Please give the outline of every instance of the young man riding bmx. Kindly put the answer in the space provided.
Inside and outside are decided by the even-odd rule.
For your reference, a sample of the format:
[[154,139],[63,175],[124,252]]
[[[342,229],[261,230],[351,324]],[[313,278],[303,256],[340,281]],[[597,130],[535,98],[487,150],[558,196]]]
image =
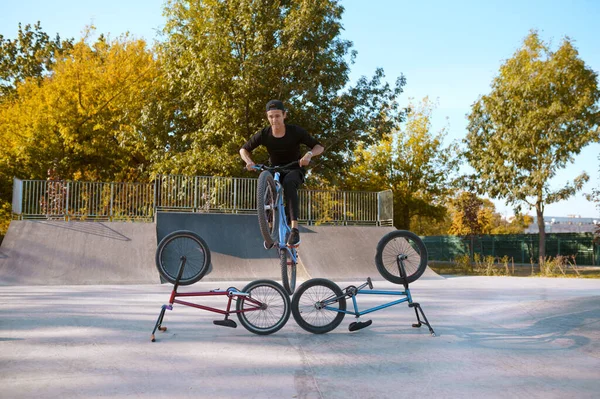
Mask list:
[[[274,166],[282,166],[298,160],[298,166],[281,174],[281,179],[284,190],[286,205],[291,223],[291,232],[288,239],[287,244],[294,247],[300,243],[298,227],[299,203],[297,190],[304,181],[305,171],[304,166],[308,165],[313,157],[319,155],[324,151],[324,147],[301,127],[284,123],[287,115],[283,102],[276,100],[270,100],[266,106],[266,113],[270,126],[264,128],[252,136],[242,147],[239,152],[248,170],[254,170],[254,163],[251,157],[252,151],[262,144],[268,151],[270,163]],[[305,144],[310,150],[301,156],[300,145]]]

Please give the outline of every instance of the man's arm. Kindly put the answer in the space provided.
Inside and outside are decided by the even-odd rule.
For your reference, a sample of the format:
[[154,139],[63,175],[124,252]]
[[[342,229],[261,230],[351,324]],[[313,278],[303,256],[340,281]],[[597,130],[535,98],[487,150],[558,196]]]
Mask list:
[[323,145],[317,144],[301,158],[299,162],[300,166],[307,166],[310,162],[312,158],[312,157],[317,156],[323,153],[324,149]]
[[252,171],[255,164],[252,159],[251,156],[251,152],[243,148],[241,148],[239,152],[239,153],[241,157],[246,163],[246,169],[250,171]]
[[262,131],[259,131],[250,138],[242,147],[239,151],[239,153],[244,162],[246,162],[246,169],[250,171],[254,171],[253,167],[255,164],[251,157],[252,151],[260,145],[262,144]]

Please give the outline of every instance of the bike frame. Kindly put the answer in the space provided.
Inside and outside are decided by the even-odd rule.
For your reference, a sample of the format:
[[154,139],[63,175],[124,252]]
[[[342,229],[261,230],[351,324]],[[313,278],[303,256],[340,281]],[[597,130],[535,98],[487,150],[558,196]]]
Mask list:
[[[171,294],[170,300],[168,305],[163,305],[164,309],[172,310],[174,304],[179,304],[229,316],[231,314],[242,313],[261,309],[262,303],[251,298],[248,293],[241,292],[234,287],[224,290],[215,290],[200,292],[178,293],[175,288]],[[223,310],[211,307],[189,302],[176,299],[178,297],[204,297],[206,296],[227,296],[228,298],[226,310]],[[245,297],[247,301],[257,306],[254,308],[246,309],[238,311],[236,310],[231,310],[233,299],[237,299],[239,297]]]
[[287,222],[287,218],[285,214],[285,208],[283,202],[283,189],[282,185],[280,181],[280,172],[276,170],[273,174],[276,187],[276,205],[279,211],[277,212],[278,216],[278,235],[279,239],[277,243],[276,243],[280,251],[284,250],[288,252],[294,263],[297,263],[297,253],[287,246],[286,241],[286,237],[291,231],[290,227],[289,227]]
[[[409,288],[403,291],[390,291],[372,290],[358,289],[356,293],[352,295],[346,294],[342,297],[351,297],[353,305],[354,311],[344,310],[327,306],[328,303],[333,303],[342,298],[338,297],[323,301],[324,309],[341,313],[350,314],[357,317],[399,304],[406,302],[412,303],[412,299]],[[358,294],[383,295],[404,296],[404,298],[386,303],[381,305],[370,308],[360,312],[358,308],[357,298]]]
[[[165,310],[172,310],[174,304],[179,304],[204,310],[225,315],[227,320],[230,314],[235,314],[258,310],[261,309],[262,303],[251,298],[249,294],[239,291],[236,287],[231,287],[226,290],[221,290],[219,289],[210,291],[181,293],[177,292],[180,280],[184,270],[186,261],[185,257],[182,257],[177,278],[170,296],[169,304],[163,305],[161,315],[159,319],[161,321]],[[205,296],[227,296],[228,298],[227,306],[226,310],[219,309],[176,299],[178,297],[202,297]],[[238,311],[236,310],[231,311],[231,306],[233,299],[239,297],[245,297],[247,301],[257,306],[258,307]]]
[[[356,288],[352,286],[347,287],[343,296],[323,301],[324,307],[325,309],[347,314],[351,314],[358,318],[363,315],[396,305],[406,302],[408,302],[409,307],[418,306],[420,305],[413,303],[408,283],[404,282],[404,291],[372,290],[373,286],[370,278],[367,278],[367,282]],[[379,295],[385,295],[402,296],[405,298],[385,303],[363,311],[359,311],[356,297],[358,294]],[[326,304],[335,302],[342,297],[347,297],[352,298],[352,300],[354,311],[352,311],[337,309],[326,306]],[[404,261],[407,257],[404,255],[399,255],[397,258],[397,264],[400,276],[406,276]],[[368,286],[370,290],[364,290]],[[417,318],[419,317],[417,312]]]

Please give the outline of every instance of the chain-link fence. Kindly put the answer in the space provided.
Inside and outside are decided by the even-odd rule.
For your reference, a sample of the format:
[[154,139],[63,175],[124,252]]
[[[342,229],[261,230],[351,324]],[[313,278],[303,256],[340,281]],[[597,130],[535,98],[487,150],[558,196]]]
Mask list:
[[[491,256],[497,258],[507,256],[517,263],[527,264],[532,262],[537,263],[539,256],[539,234],[523,234],[521,235],[489,235],[468,237],[448,236],[431,236],[423,238],[428,250],[429,260],[446,261],[451,261],[460,256],[469,255],[473,252],[485,256]],[[600,245],[596,244],[592,233],[552,233],[546,235],[546,256],[555,257],[559,255],[564,256],[573,256],[577,265],[600,265]]]

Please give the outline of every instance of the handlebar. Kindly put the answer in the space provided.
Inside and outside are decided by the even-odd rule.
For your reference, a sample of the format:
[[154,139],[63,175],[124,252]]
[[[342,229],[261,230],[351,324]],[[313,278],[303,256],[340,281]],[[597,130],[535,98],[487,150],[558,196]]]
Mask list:
[[290,163],[285,165],[273,166],[269,166],[262,164],[254,164],[253,168],[259,171],[263,171],[265,170],[273,172],[279,171],[283,171],[299,165],[299,161],[294,161]]
[[368,286],[370,288],[368,289],[373,289],[373,286],[372,281],[370,277],[368,277],[366,283],[364,283],[357,288],[357,290],[359,290],[363,289]]

